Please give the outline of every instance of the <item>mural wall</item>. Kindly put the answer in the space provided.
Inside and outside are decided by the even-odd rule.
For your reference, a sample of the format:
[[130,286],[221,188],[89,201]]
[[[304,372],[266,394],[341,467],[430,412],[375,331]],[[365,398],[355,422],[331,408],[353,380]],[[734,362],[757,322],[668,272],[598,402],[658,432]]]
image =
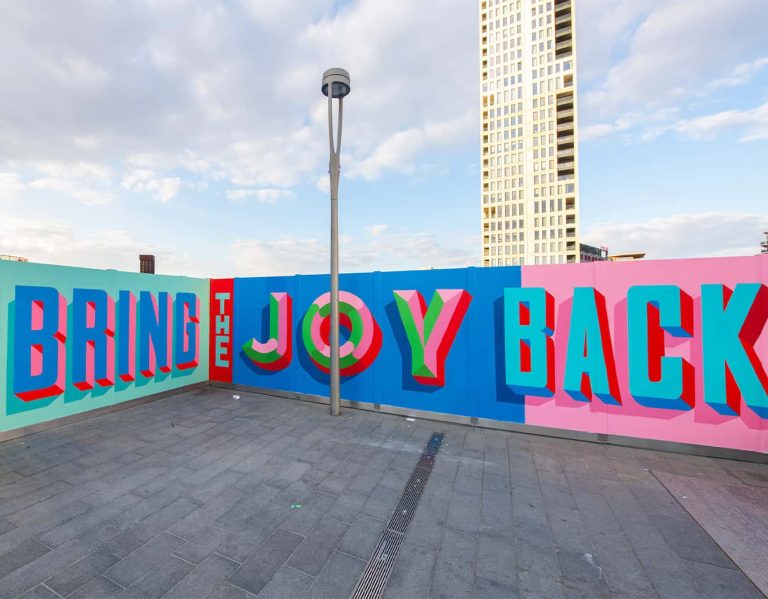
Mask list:
[[199,348],[208,348],[209,280],[7,262],[0,263],[0,432],[11,430],[103,407],[208,380],[208,354]]
[[[342,398],[361,402],[578,431],[768,452],[768,286],[768,255],[738,258],[427,271],[341,275]],[[213,280],[210,289],[211,322],[210,351],[211,380],[327,396],[329,359],[329,300],[327,275]]]

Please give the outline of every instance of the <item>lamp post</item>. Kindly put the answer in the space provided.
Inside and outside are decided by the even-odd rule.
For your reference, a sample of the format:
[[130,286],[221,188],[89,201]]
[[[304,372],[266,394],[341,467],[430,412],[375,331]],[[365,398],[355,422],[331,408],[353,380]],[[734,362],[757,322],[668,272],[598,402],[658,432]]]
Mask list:
[[[330,154],[329,168],[331,195],[331,315],[330,338],[330,412],[332,416],[340,416],[340,376],[339,363],[340,359],[339,340],[339,279],[338,244],[338,194],[340,171],[340,155],[342,132],[343,98],[351,92],[349,72],[340,68],[332,68],[325,71],[322,82],[322,92],[328,99],[328,115]],[[334,147],[333,116],[333,99],[338,99],[338,110],[336,142]]]

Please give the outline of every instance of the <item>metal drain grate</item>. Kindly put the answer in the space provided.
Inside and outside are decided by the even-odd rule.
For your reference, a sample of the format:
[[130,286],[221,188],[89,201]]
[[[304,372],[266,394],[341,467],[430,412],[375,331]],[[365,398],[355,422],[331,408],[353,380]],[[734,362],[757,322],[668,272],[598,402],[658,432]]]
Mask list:
[[375,599],[382,596],[385,586],[394,566],[394,562],[407,529],[412,520],[418,504],[431,472],[444,437],[444,433],[434,433],[428,442],[406,485],[400,500],[389,521],[350,598],[351,599]]

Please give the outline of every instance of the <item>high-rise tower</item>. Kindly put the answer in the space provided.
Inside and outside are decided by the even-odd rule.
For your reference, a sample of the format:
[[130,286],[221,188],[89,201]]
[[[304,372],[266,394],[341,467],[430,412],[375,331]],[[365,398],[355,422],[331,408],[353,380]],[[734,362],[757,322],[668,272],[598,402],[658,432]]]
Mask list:
[[574,0],[480,0],[481,119],[482,211],[482,251],[484,266],[579,262],[578,183],[578,157]]

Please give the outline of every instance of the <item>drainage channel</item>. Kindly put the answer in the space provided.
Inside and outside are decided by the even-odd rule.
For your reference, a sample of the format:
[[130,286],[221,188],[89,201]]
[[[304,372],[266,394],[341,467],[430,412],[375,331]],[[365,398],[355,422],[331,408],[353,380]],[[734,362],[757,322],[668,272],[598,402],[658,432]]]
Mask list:
[[376,599],[382,596],[385,586],[394,566],[394,562],[430,475],[444,437],[444,433],[434,433],[428,442],[406,485],[400,500],[392,515],[350,598],[351,599]]

